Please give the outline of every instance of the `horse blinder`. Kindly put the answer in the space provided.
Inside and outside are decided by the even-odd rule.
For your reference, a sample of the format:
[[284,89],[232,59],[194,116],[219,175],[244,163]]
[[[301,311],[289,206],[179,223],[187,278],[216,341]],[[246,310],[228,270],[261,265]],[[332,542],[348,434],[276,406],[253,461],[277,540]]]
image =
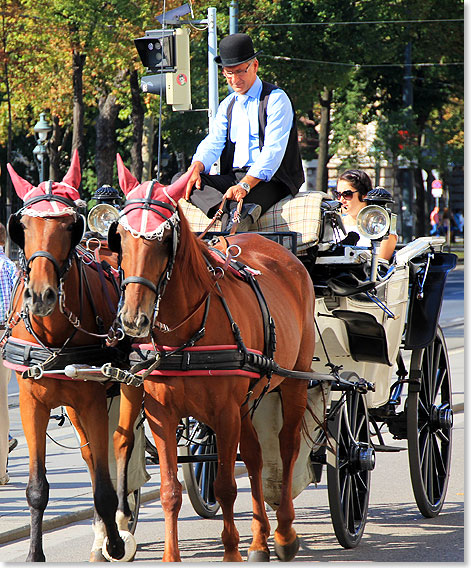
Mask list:
[[71,227],[71,233],[72,231],[71,240],[71,250],[75,249],[75,247],[79,244],[83,237],[86,227],[86,223],[85,219],[83,215],[78,215],[78,217],[74,224]]
[[108,230],[108,234],[107,238],[108,242],[108,246],[111,251],[116,253],[120,253],[121,249],[121,238],[117,231],[118,221],[113,221],[110,226]]
[[21,222],[21,215],[15,214],[15,213],[10,215],[8,222],[8,232],[11,239],[20,249],[24,250],[25,242],[24,228]]

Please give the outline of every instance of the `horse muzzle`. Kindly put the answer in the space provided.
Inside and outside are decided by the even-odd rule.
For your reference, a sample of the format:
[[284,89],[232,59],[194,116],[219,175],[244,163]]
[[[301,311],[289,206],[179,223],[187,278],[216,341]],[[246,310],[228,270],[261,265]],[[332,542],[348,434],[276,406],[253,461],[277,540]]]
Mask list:
[[48,286],[39,291],[35,291],[29,284],[24,291],[24,306],[27,307],[31,314],[40,317],[45,317],[51,315],[55,308],[58,298],[58,292],[53,287]]
[[131,337],[145,337],[149,335],[151,330],[151,320],[148,315],[140,311],[136,315],[132,315],[124,308],[118,312],[118,319],[125,334]]

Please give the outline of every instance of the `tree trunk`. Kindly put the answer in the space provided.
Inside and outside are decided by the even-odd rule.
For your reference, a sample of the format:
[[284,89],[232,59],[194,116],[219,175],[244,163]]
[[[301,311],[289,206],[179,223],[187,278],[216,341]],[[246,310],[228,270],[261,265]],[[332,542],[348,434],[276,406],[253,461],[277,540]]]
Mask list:
[[83,86],[83,70],[86,58],[86,54],[77,53],[79,52],[74,49],[73,54],[73,125],[72,148],[72,155],[76,148],[79,152],[80,162],[83,168],[84,165],[85,155],[83,143],[84,119]]
[[96,123],[96,162],[97,188],[105,184],[112,185],[113,181],[113,171],[116,155],[116,120],[119,111],[119,107],[115,95],[111,94],[103,95],[99,100],[98,105],[99,112]]
[[325,87],[319,97],[319,99],[321,106],[321,116],[319,137],[318,160],[316,176],[316,190],[327,192],[328,184],[327,164],[329,160],[329,151],[330,117],[330,111],[332,99],[332,90]]
[[153,160],[154,124],[154,118],[152,114],[147,114],[144,119],[142,149],[142,159],[143,165],[142,180],[148,180],[153,179],[152,164]]
[[131,118],[133,126],[133,131],[131,151],[131,172],[138,180],[142,180],[143,167],[142,150],[144,115],[144,110],[141,99],[141,93],[138,78],[137,70],[133,70],[130,74],[131,97],[132,105]]

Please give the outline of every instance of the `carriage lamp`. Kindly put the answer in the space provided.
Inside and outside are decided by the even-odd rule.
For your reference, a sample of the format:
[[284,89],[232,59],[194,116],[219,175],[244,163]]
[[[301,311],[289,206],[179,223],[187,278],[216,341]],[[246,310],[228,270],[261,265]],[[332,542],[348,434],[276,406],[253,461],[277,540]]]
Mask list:
[[119,193],[116,189],[109,185],[104,185],[96,190],[92,198],[98,202],[90,211],[87,218],[87,222],[90,230],[99,234],[104,238],[106,238],[110,224],[119,218],[119,207],[121,200]]
[[390,216],[386,209],[378,205],[368,205],[359,211],[357,218],[357,228],[359,233],[364,237],[373,240],[378,240],[383,238],[388,233],[390,226]]
[[88,214],[87,221],[89,227],[91,231],[98,233],[102,237],[106,239],[110,225],[119,218],[119,210],[114,206],[107,203],[100,203],[92,208]]
[[40,113],[40,119],[35,125],[33,129],[37,138],[37,144],[33,151],[35,157],[38,163],[38,170],[40,183],[45,180],[45,161],[47,152],[46,147],[46,142],[48,135],[52,130],[53,127],[47,122],[45,113]]

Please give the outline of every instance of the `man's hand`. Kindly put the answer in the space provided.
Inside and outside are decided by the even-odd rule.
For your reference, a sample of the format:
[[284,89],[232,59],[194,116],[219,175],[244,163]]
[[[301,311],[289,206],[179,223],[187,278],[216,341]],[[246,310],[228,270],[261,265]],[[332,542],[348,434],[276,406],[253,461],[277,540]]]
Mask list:
[[248,193],[247,191],[243,189],[240,185],[234,185],[234,186],[229,187],[224,196],[229,200],[233,200],[238,202],[244,199]]
[[193,187],[195,187],[200,190],[201,188],[201,179],[200,174],[204,169],[204,163],[197,161],[192,164],[188,170],[189,171],[193,169],[193,172],[188,181],[186,186],[184,199],[188,201],[190,197]]

